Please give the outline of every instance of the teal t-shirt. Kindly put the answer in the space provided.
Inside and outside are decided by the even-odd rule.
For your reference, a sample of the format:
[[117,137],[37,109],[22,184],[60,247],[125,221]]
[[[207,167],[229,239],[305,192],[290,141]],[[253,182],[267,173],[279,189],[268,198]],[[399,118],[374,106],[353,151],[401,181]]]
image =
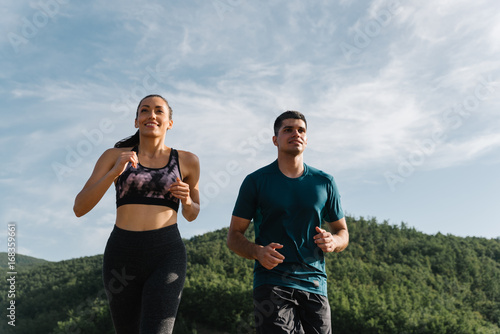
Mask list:
[[265,246],[272,242],[283,244],[283,248],[277,250],[285,257],[285,261],[271,270],[264,268],[259,262],[255,260],[254,275],[254,288],[263,284],[269,284],[290,287],[327,296],[325,263],[323,251],[315,244],[313,236],[317,234],[315,227],[321,227],[322,221],[331,222],[336,221],[344,217],[337,186],[332,176],[305,164],[303,175],[297,178],[289,178],[280,171],[277,160],[272,163],[248,175],[243,182],[233,211],[233,215],[241,218],[253,220],[257,244]]

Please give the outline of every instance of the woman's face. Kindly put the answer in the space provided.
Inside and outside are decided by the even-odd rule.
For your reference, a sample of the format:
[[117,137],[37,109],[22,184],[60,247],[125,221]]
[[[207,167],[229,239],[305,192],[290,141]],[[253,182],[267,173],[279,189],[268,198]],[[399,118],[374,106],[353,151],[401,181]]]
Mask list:
[[161,97],[150,97],[143,100],[138,108],[137,117],[135,121],[135,127],[139,129],[141,135],[164,135],[166,131],[172,128],[173,122],[170,118],[168,105]]

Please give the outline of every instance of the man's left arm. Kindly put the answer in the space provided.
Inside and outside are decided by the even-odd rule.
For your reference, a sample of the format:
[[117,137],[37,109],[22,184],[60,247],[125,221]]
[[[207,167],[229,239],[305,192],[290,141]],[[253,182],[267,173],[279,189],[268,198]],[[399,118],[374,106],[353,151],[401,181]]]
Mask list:
[[318,246],[324,252],[340,252],[344,250],[348,245],[349,241],[349,235],[347,226],[345,218],[340,218],[342,219],[332,222],[327,222],[330,231],[327,231],[318,227],[316,227],[317,234],[314,236],[315,242]]

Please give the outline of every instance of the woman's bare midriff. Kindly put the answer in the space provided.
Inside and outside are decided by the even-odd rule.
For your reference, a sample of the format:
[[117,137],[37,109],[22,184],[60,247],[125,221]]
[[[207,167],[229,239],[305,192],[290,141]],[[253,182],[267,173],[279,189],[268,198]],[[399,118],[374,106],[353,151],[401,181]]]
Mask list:
[[132,204],[118,206],[116,218],[116,226],[124,230],[137,231],[143,231],[159,229],[177,223],[177,212],[174,210],[168,207],[154,205]]

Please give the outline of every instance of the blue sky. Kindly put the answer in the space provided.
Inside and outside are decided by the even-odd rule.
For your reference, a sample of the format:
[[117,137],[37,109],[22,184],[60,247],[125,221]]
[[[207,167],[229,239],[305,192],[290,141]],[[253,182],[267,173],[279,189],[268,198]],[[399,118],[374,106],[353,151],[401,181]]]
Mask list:
[[494,238],[500,237],[500,107],[500,3],[494,0],[380,1],[275,1],[271,3],[240,0],[183,1],[100,1],[41,0],[37,1],[3,1],[0,46],[0,93],[2,101],[0,136],[3,164],[0,174],[0,220],[5,226],[0,232],[1,244],[6,250],[7,223],[16,222],[18,253],[54,261],[102,253],[116,216],[113,187],[92,212],[79,219],[72,213],[73,200],[88,178],[98,157],[117,141],[135,132],[133,119],[137,103],[145,94],[158,93],[166,97],[174,110],[174,128],[167,134],[166,145],[196,153],[200,159],[202,210],[197,220],[189,223],[180,217],[179,228],[185,238],[227,226],[241,181],[250,172],[273,161],[277,153],[271,141],[271,125],[277,115],[286,110],[299,110],[307,116],[309,141],[304,161],[335,176],[345,211],[355,217],[375,217],[395,225],[403,222],[425,233]]

